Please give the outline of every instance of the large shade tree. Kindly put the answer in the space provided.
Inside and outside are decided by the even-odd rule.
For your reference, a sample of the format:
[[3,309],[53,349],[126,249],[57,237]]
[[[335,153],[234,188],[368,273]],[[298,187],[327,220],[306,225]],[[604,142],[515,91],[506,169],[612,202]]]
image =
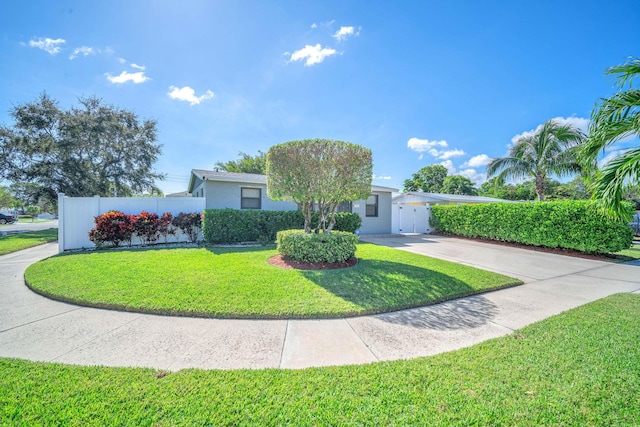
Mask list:
[[539,127],[535,132],[521,136],[510,148],[506,157],[493,159],[486,168],[488,178],[496,176],[501,180],[533,178],[538,199],[543,202],[546,189],[547,178],[551,175],[564,176],[579,173],[582,169],[578,160],[578,147],[584,139],[584,134],[578,129],[568,124],[562,125],[554,120],[549,120]]
[[26,182],[40,185],[44,194],[52,201],[56,200],[57,193],[61,192],[71,196],[93,196],[128,195],[157,190],[153,182],[163,176],[152,169],[162,150],[156,143],[156,122],[152,120],[141,120],[132,112],[104,104],[100,99],[93,97],[79,99],[80,106],[64,110],[58,107],[58,103],[45,93],[34,102],[16,106],[9,112],[14,121],[13,126],[0,128],[0,177],[15,182]]
[[478,196],[478,190],[474,186],[472,181],[467,177],[459,175],[452,175],[446,177],[441,188],[441,192],[445,194],[464,195]]
[[444,181],[447,176],[448,172],[444,166],[436,164],[434,165],[425,166],[411,176],[413,177],[404,181],[404,191],[420,191],[434,193],[442,192],[441,191]]
[[227,172],[258,174],[266,175],[266,153],[259,150],[257,155],[253,156],[243,152],[239,152],[240,159],[223,162],[217,161],[214,167]]
[[[597,157],[600,151],[625,138],[632,137],[640,138],[640,86],[633,86],[633,79],[640,79],[640,59],[633,59],[624,64],[612,67],[607,70],[607,74],[617,75],[618,93],[610,97],[599,101],[592,113],[589,137],[584,145],[583,153],[587,163],[593,163]],[[608,212],[613,216],[622,219],[627,215],[627,211],[622,204],[627,188],[640,183],[640,145],[624,151],[604,165],[601,171],[597,172],[593,181],[594,198],[600,201]]]
[[319,213],[318,229],[329,234],[335,224],[335,214],[337,206],[344,201],[353,201],[367,198],[371,192],[372,170],[372,155],[370,150],[359,145],[341,141],[322,139],[312,139],[308,140],[292,141],[273,146],[268,151],[266,159],[267,183],[267,193],[273,200],[294,200],[303,214],[305,222],[305,232],[310,233],[312,213],[315,204]]

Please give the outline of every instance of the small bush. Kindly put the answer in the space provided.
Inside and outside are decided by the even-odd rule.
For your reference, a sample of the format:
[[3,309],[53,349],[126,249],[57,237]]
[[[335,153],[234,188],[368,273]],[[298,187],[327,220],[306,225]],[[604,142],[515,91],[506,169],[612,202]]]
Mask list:
[[333,230],[354,233],[361,227],[362,221],[361,217],[357,213],[341,212],[337,212],[335,215],[335,225]]
[[344,262],[354,257],[358,240],[358,236],[352,233],[336,231],[329,234],[325,234],[305,233],[304,230],[285,230],[277,233],[277,250],[283,257],[304,262],[318,262],[339,263]]
[[133,216],[117,211],[110,211],[94,218],[96,225],[89,233],[89,239],[99,248],[105,246],[119,247],[121,243],[131,242],[133,231]]
[[193,243],[197,242],[201,226],[202,220],[200,213],[186,213],[180,212],[177,216],[173,218],[172,223],[175,227],[179,228],[188,238],[189,242]]
[[149,213],[143,210],[140,214],[132,216],[133,224],[132,222],[133,231],[140,239],[144,245],[152,244],[158,240],[160,236],[161,221],[158,215],[154,213]]
[[456,235],[555,248],[573,249],[587,253],[610,253],[629,248],[632,243],[632,231],[625,222],[614,221],[602,214],[587,201],[564,201],[560,202],[514,203],[496,203],[472,205],[440,206],[432,206],[431,225],[439,231]]
[[160,222],[158,231],[159,235],[163,237],[165,243],[167,243],[169,235],[176,235],[176,229],[172,225],[173,216],[171,212],[166,212],[160,217],[159,222]]

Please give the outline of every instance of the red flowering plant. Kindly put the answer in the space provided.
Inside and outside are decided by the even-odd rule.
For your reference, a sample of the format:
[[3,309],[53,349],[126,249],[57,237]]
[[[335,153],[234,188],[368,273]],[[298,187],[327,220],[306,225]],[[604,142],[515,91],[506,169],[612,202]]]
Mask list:
[[143,211],[133,218],[133,230],[140,239],[143,245],[151,244],[159,240],[161,223],[159,216],[154,213],[150,213]]
[[168,237],[170,235],[176,235],[176,229],[172,225],[173,216],[171,212],[165,212],[160,218],[159,234],[164,238],[164,242],[167,243]]
[[188,238],[189,242],[193,243],[197,242],[197,239],[200,231],[201,223],[201,214],[196,212],[197,213],[186,213],[181,212],[177,216],[173,218],[172,223],[175,227],[179,228]]
[[119,247],[122,242],[131,242],[133,231],[133,216],[117,211],[110,211],[94,218],[96,225],[89,233],[89,239],[99,248],[106,246]]

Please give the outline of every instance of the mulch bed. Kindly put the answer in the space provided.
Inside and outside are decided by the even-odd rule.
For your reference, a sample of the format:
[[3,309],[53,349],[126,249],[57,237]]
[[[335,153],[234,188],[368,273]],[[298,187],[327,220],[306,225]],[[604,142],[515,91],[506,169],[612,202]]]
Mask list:
[[466,237],[456,235],[452,235],[444,233],[430,233],[438,236],[449,237],[480,242],[485,243],[517,248],[535,251],[581,258],[603,261],[613,262],[618,261],[623,258],[617,256],[604,254],[602,255],[588,254],[575,250],[559,248],[553,248],[533,246],[509,242],[505,242],[485,239]]
[[309,263],[285,258],[278,254],[272,257],[268,260],[269,264],[279,267],[287,269],[310,270],[328,270],[352,267],[358,263],[358,259],[355,257],[343,263],[331,263],[321,262]]

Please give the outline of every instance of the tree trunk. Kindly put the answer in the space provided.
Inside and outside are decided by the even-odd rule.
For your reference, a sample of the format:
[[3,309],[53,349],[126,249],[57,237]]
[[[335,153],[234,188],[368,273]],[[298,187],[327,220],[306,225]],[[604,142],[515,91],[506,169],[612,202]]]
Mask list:
[[546,190],[546,181],[544,176],[536,176],[535,183],[535,189],[538,196],[538,200],[540,201],[544,201],[544,197]]

